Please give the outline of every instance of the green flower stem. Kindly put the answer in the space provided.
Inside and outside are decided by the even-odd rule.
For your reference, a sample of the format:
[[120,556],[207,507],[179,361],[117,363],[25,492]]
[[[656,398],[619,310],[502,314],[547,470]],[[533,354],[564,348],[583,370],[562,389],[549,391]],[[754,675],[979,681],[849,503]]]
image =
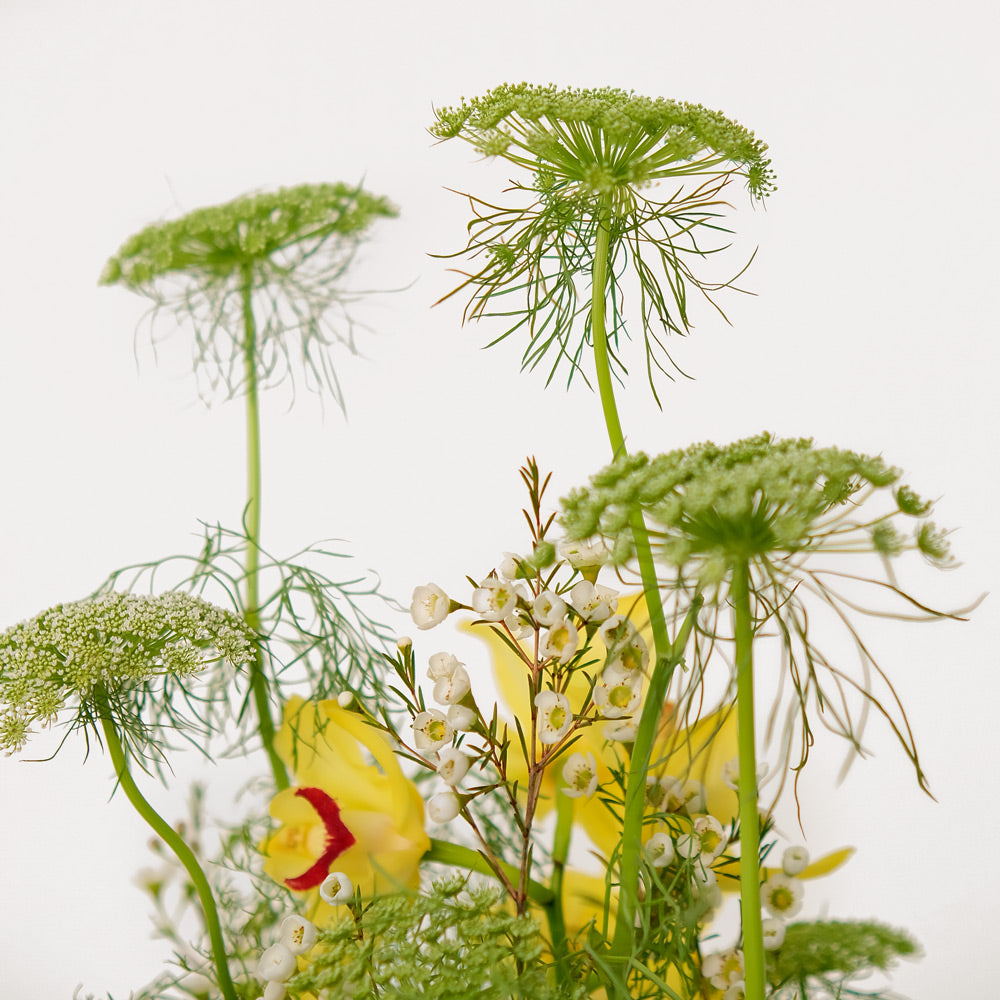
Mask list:
[[104,695],[96,694],[103,731],[118,782],[131,804],[168,847],[173,851],[186,870],[199,896],[210,941],[219,986],[225,1000],[236,1000],[236,993],[228,968],[227,953],[217,909],[209,883],[192,850],[176,831],[160,816],[140,792],[129,771],[127,757],[118,733],[108,714]]
[[[423,855],[423,860],[438,862],[463,868],[496,878],[496,873],[487,860],[477,850],[431,837],[431,848]],[[534,902],[544,907],[550,906],[553,899],[553,893],[551,889],[533,880],[528,880],[527,890],[529,898]],[[520,878],[520,868],[501,861],[496,862],[506,873],[511,882],[516,885]]]
[[695,595],[674,642],[666,647],[666,655],[659,657],[651,676],[630,759],[626,785],[621,855],[619,863],[619,899],[617,919],[610,956],[623,962],[631,957],[637,907],[642,827],[648,769],[662,709],[673,670],[682,659],[687,642],[703,603],[702,595]]
[[[692,603],[676,643],[671,643],[659,594],[659,585],[648,534],[642,514],[636,510],[630,520],[654,642],[654,665],[631,757],[625,797],[625,808],[620,866],[619,908],[612,947],[612,955],[623,961],[630,956],[638,900],[639,858],[646,777],[662,707],[673,671],[682,656],[684,646],[701,604],[700,598]],[[610,234],[609,222],[610,206],[607,199],[602,207],[596,242],[592,276],[591,328],[599,393],[613,455],[617,458],[627,454],[614,392],[606,325],[606,290],[608,273]]]
[[[243,272],[242,299],[244,323],[244,339],[243,343],[246,411],[247,491],[244,525],[247,537],[245,619],[255,633],[260,633],[258,572],[261,507],[261,446],[257,372],[256,327],[252,307],[252,270],[247,266]],[[250,668],[250,682],[258,717],[258,725],[265,751],[268,756],[276,787],[279,791],[290,786],[287,771],[274,746],[275,728],[270,711],[268,684],[262,669],[262,654],[258,644],[257,653]]]
[[741,910],[746,992],[746,1000],[763,1000],[765,993],[765,965],[761,917],[759,853],[759,819],[756,771],[752,648],[753,644],[753,628],[749,592],[749,567],[745,560],[733,566],[730,596],[733,604],[737,682],[737,722],[738,730]]

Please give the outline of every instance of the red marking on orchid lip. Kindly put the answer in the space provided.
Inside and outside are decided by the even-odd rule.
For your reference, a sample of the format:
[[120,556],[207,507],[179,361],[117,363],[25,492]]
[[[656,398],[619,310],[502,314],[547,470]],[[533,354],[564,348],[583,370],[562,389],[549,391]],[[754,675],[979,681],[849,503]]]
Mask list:
[[285,880],[285,884],[292,890],[303,891],[319,886],[328,875],[331,862],[355,843],[356,839],[340,818],[340,808],[334,799],[326,793],[316,787],[304,787],[296,790],[294,794],[305,799],[313,807],[323,823],[326,830],[326,845],[319,859],[305,872],[298,876]]

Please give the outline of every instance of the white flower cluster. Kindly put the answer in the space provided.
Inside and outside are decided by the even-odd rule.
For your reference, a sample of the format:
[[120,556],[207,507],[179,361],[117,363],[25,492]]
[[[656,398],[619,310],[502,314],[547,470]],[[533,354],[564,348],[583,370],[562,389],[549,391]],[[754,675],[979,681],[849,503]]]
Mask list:
[[296,914],[284,918],[279,933],[279,941],[264,951],[258,964],[258,978],[266,983],[264,993],[257,1000],[283,1000],[286,993],[285,983],[298,969],[297,957],[306,953],[314,946],[317,938],[317,928],[312,922]]
[[233,667],[253,661],[256,650],[254,637],[242,619],[199,598],[180,592],[170,592],[157,596],[116,593],[55,607],[0,633],[0,748],[9,754],[22,750],[34,723],[51,724],[70,700],[86,700],[98,686],[111,693],[137,687],[157,675],[168,674],[183,677],[199,672],[216,651]]

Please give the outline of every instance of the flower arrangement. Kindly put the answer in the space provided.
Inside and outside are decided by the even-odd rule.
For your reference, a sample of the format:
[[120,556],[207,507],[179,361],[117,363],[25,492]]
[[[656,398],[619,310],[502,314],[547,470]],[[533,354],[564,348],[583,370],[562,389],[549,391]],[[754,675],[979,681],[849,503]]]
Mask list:
[[[560,501],[550,496],[551,475],[532,457],[521,467],[527,537],[466,580],[414,585],[409,611],[418,638],[397,635],[379,620],[394,606],[369,579],[338,580],[327,567],[340,555],[321,543],[282,559],[262,548],[261,391],[296,376],[345,405],[330,348],[354,343],[345,276],[368,229],[396,216],[392,203],[355,185],[309,184],[246,196],[141,230],[110,259],[100,280],[150,297],[157,330],[167,313],[192,327],[199,388],[244,402],[247,487],[241,524],[206,526],[202,551],[115,570],[90,596],[49,609],[0,633],[0,747],[20,755],[38,726],[64,725],[110,756],[117,786],[156,834],[164,869],[146,882],[159,934],[176,945],[176,962],[135,995],[145,998],[512,998],[808,998],[889,995],[862,990],[861,979],[918,950],[910,935],[873,920],[799,920],[809,880],[831,875],[852,856],[847,846],[818,858],[777,831],[772,810],[803,777],[817,726],[839,734],[857,756],[870,712],[886,720],[914,768],[918,787],[929,790],[904,707],[855,620],[868,613],[935,620],[960,614],[931,609],[899,583],[917,553],[935,569],[952,564],[945,533],[929,520],[932,510],[882,458],[762,432],[724,446],[706,442],[653,457],[629,452],[615,388],[629,378],[630,337],[642,341],[641,362],[656,402],[671,368],[666,338],[691,332],[694,300],[714,306],[749,265],[722,281],[698,272],[723,227],[731,185],[760,202],[777,189],[766,145],[739,124],[708,108],[609,89],[573,90],[519,83],[438,111],[429,131],[442,142],[457,139],[519,171],[503,197],[467,195],[472,214],[456,294],[467,297],[465,319],[504,325],[493,341],[523,338],[522,367],[595,384],[608,437],[609,463]],[[222,830],[218,852],[206,851],[204,801],[196,787],[182,828],[163,819],[140,788],[143,779],[168,781],[180,738],[206,753],[221,746],[261,762],[254,807]],[[442,638],[453,625],[482,641],[496,690]],[[831,625],[847,634],[858,668],[826,643]],[[739,909],[738,931],[727,941],[714,928],[722,910]],[[776,694],[764,699],[762,675],[778,678]],[[757,732],[763,701],[769,740]]]

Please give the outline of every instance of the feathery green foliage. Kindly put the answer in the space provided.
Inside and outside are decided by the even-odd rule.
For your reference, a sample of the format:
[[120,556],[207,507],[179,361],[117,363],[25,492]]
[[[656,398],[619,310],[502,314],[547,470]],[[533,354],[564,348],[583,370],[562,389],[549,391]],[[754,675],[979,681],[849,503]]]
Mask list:
[[529,916],[516,916],[504,903],[501,889],[469,886],[466,876],[454,876],[440,880],[425,892],[384,895],[320,932],[320,945],[310,954],[311,966],[286,984],[292,998],[308,992],[324,1000],[350,995],[357,1000],[452,1000],[469,995],[470,989],[485,1000],[582,1000],[588,991],[581,985],[557,987],[550,979],[543,957],[544,945],[537,923]]
[[871,970],[888,971],[900,957],[915,957],[919,951],[917,943],[906,933],[873,921],[818,921],[793,923],[788,926],[781,949],[768,954],[768,980],[783,1000],[804,1000],[808,998],[861,996],[872,997],[877,994],[855,992],[848,984],[849,979]]
[[220,656],[230,670],[250,662],[255,652],[254,637],[240,618],[189,594],[171,592],[157,596],[112,593],[70,604],[58,605],[0,633],[0,747],[9,753],[21,751],[34,723],[53,723],[62,710],[73,703],[79,708],[73,727],[95,727],[96,715],[90,699],[98,693],[103,709],[109,710],[117,728],[134,737],[149,730],[143,711],[150,707],[179,725],[181,704],[170,707],[171,698],[176,692],[183,703],[184,682]]
[[[231,397],[245,388],[244,356],[248,305],[252,305],[255,343],[252,347],[260,382],[275,384],[291,371],[292,334],[298,334],[298,351],[309,388],[318,391],[325,386],[342,406],[342,393],[326,348],[337,341],[353,349],[353,323],[345,309],[351,297],[339,285],[367,229],[379,218],[397,216],[397,209],[386,199],[345,184],[306,184],[241,197],[227,203],[196,210],[177,220],[149,226],[127,240],[106,265],[99,281],[102,285],[121,284],[154,300],[154,316],[162,307],[192,321],[195,331],[195,365],[211,392],[223,384]],[[336,307],[340,309],[339,322],[332,324],[327,315]]]
[[[613,315],[611,335],[615,345],[626,326],[621,309],[624,273],[631,268],[638,283],[647,373],[655,395],[653,368],[670,375],[660,356],[669,359],[660,336],[689,332],[688,291],[694,288],[708,298],[734,281],[710,282],[696,276],[688,261],[718,252],[699,243],[703,229],[727,232],[716,221],[727,205],[719,195],[733,176],[745,176],[752,199],[763,200],[775,187],[766,145],[739,124],[700,105],[641,97],[619,89],[570,90],[524,84],[498,86],[484,96],[438,112],[431,133],[442,139],[461,138],[486,156],[499,157],[534,174],[528,186],[515,181],[511,190],[528,194],[529,205],[501,206],[470,196],[473,213],[467,247],[460,253],[486,262],[450,294],[470,289],[466,318],[505,316],[512,324],[497,341],[523,327],[530,336],[521,367],[534,368],[551,350],[549,381],[564,360],[570,362],[569,381],[578,370],[589,340],[589,316],[581,335],[573,331],[574,320],[588,308],[580,299],[578,281],[590,282],[599,230],[609,233],[609,290]],[[679,183],[670,194],[649,198],[644,192],[658,184]],[[685,178],[697,178],[694,189],[685,191]]]

